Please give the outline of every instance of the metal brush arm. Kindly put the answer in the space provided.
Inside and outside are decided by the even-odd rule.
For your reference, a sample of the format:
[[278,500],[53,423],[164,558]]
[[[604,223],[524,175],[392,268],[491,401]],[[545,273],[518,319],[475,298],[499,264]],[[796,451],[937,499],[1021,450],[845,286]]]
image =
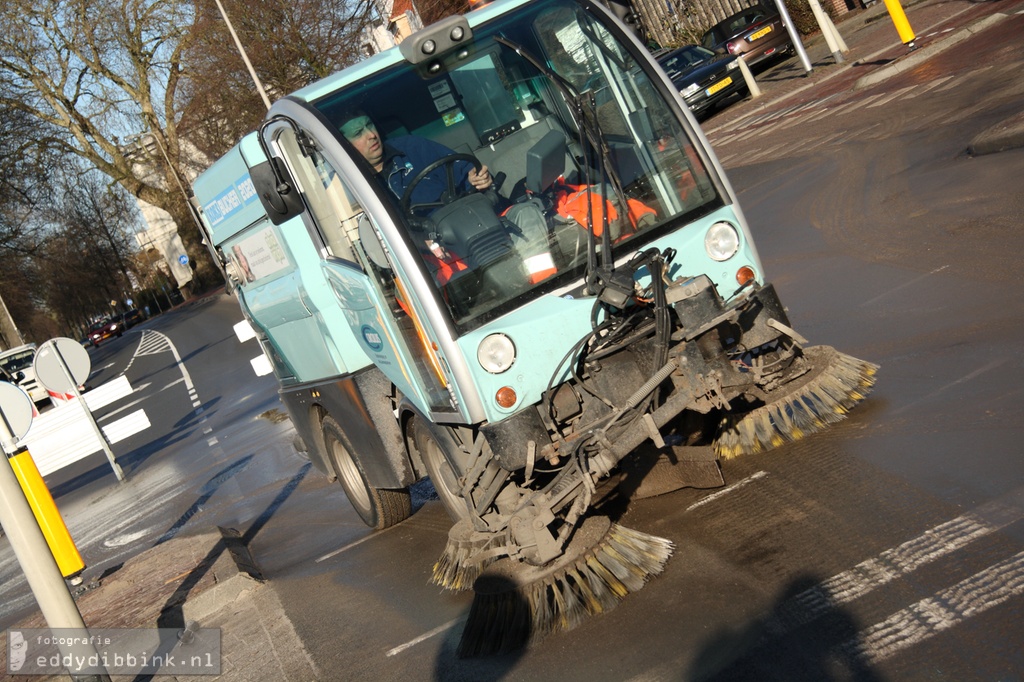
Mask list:
[[[618,434],[612,447],[602,447],[598,454],[590,459],[590,472],[595,481],[607,475],[617,464],[651,436],[648,426],[644,420],[636,420],[623,432]],[[660,407],[650,414],[655,425],[659,428],[677,416],[695,400],[695,393],[685,373],[681,373],[678,377],[675,391]],[[645,388],[670,367],[677,369],[677,360],[673,359],[650,381],[641,388]],[[670,372],[656,383],[655,387],[671,374]],[[598,442],[608,442],[603,438],[597,438]],[[635,401],[631,397],[630,404]]]

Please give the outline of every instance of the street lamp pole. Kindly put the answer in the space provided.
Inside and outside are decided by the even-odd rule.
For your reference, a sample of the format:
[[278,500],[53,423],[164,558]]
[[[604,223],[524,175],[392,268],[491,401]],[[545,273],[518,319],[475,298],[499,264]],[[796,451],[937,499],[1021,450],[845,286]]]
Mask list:
[[220,0],[215,0],[216,4],[221,15],[224,20],[229,31],[256,87],[267,109],[271,109],[271,103],[266,93],[264,88],[255,71],[240,40],[237,35],[229,18]]

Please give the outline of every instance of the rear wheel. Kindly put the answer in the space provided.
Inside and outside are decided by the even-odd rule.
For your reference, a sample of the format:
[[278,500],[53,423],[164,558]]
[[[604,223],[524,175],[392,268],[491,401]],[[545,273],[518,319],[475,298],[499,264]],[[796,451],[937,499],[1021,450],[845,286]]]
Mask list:
[[325,452],[338,479],[357,513],[367,525],[376,530],[380,530],[395,525],[411,516],[411,499],[408,489],[379,489],[370,486],[352,453],[342,429],[332,417],[325,417],[322,424]]
[[466,455],[449,431],[444,427],[432,424],[419,417],[414,417],[410,429],[411,437],[442,503],[454,521],[458,521],[469,517],[467,503],[460,494],[462,486],[459,481],[464,472]]

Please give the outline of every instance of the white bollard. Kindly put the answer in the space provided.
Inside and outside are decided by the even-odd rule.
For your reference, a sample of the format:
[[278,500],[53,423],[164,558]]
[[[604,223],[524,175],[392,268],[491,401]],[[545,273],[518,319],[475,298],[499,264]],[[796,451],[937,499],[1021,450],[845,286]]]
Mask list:
[[737,61],[739,64],[739,68],[748,87],[751,97],[754,98],[761,96],[761,91],[753,76],[753,75],[745,61],[744,55],[737,56]]

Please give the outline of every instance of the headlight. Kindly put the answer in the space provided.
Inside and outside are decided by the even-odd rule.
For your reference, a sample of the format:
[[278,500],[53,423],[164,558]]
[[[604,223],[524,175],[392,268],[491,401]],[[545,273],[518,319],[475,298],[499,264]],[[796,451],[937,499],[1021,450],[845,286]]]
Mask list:
[[707,254],[716,261],[723,261],[727,260],[737,253],[739,246],[739,236],[735,227],[727,222],[717,222],[708,229],[704,241]]
[[491,334],[484,338],[479,345],[477,357],[480,364],[488,373],[499,374],[506,371],[513,365],[516,355],[515,347],[511,339],[503,334]]
[[736,69],[739,68],[739,59],[734,59],[734,60],[730,62],[727,66],[727,71],[731,71]]
[[687,86],[687,87],[680,91],[680,93],[684,98],[692,95],[697,92],[701,88],[695,83],[694,83]]

